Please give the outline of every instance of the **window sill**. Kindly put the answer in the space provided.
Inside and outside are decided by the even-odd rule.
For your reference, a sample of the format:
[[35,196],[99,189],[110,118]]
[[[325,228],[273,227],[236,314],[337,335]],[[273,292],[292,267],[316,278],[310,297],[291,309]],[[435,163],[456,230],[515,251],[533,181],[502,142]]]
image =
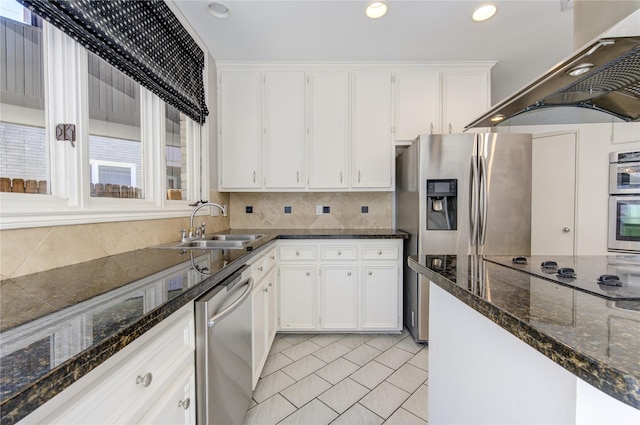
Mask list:
[[187,201],[164,201],[165,205],[160,206],[144,200],[128,199],[91,199],[89,208],[72,207],[68,205],[66,200],[46,195],[1,193],[0,198],[0,230],[99,223],[188,217],[192,210]]

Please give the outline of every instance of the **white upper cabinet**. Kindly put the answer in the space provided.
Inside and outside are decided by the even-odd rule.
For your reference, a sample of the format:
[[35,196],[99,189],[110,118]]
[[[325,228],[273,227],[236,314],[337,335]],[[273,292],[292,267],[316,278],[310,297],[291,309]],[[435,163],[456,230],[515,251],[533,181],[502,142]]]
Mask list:
[[265,124],[264,139],[265,177],[265,189],[305,188],[305,160],[306,156],[305,147],[305,73],[296,71],[265,72],[264,81],[265,97],[264,120]]
[[273,63],[255,64],[230,62],[218,64],[219,74],[218,114],[219,118],[219,191],[269,191],[274,192],[299,191],[390,191],[394,189],[395,165],[394,160],[395,144],[407,144],[421,134],[463,132],[466,125],[490,107],[490,72],[493,62],[388,64],[279,64]]
[[[442,72],[442,122],[443,126],[442,133],[460,133],[464,131],[464,127],[489,109],[490,105],[490,78],[489,71],[485,69],[447,69]],[[475,131],[483,131],[483,129],[476,129]]]
[[436,70],[416,70],[414,71],[402,71],[395,73],[395,80],[394,84],[395,92],[394,117],[395,121],[395,140],[408,141],[413,140],[420,134],[442,133],[441,118],[440,72]]
[[313,72],[309,75],[309,157],[309,180],[308,185],[310,189],[348,189],[349,106],[349,72],[335,71]]
[[[460,133],[464,131],[464,127],[490,108],[490,64],[475,66],[448,67],[440,69],[429,69],[401,70],[394,73],[395,78],[394,91],[394,111],[395,141],[411,141],[421,134]],[[482,128],[472,131],[483,131]]]
[[226,190],[261,188],[261,162],[262,104],[261,100],[262,82],[261,72],[253,71],[242,71],[240,72],[221,72],[219,79],[219,95],[220,99],[219,118],[219,132],[220,154],[219,160],[220,180],[220,189]]
[[353,72],[352,77],[353,97],[352,120],[353,124],[352,143],[352,162],[351,183],[353,188],[392,189],[392,159],[393,147],[391,129],[391,83],[392,79],[391,72],[381,71],[383,72]]

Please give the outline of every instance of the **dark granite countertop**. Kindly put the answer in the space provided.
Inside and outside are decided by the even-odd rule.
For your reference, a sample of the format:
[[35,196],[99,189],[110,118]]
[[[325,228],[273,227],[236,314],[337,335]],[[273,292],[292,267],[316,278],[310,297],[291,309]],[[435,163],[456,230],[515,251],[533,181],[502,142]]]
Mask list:
[[[276,239],[299,239],[406,238],[406,233],[388,229],[373,230],[363,229],[310,230],[266,229],[235,229],[224,233],[257,233],[266,235],[244,249],[203,251],[199,250],[187,251],[147,248],[38,273],[0,281],[0,397],[1,425],[15,423],[77,380],[167,317],[228,277],[253,257],[263,252]],[[77,337],[68,343],[70,353],[61,359],[60,353],[52,353],[52,339],[61,337],[57,332],[63,324],[68,331],[79,316],[91,327],[91,339]],[[209,276],[198,273],[192,266],[192,262],[199,266],[208,268]],[[151,288],[154,296],[146,296]]]
[[[584,290],[589,287],[587,283],[576,281],[572,287],[552,276],[539,275],[537,259],[528,259],[535,267],[511,265],[502,257],[439,255],[409,256],[409,266],[454,296],[572,373],[607,394],[640,410],[640,299],[628,294],[622,299],[615,299]],[[590,279],[604,273],[626,271],[626,278],[632,288],[639,284],[640,264],[627,261],[615,256],[586,256],[582,257],[560,257],[563,262],[559,267],[576,267],[577,274],[583,273]]]

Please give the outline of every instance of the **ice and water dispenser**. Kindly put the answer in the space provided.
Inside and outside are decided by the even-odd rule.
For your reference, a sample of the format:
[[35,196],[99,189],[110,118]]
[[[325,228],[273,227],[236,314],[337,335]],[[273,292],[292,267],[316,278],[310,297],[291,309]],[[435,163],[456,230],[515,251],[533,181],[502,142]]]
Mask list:
[[436,180],[427,180],[427,230],[457,230],[457,179],[438,179]]

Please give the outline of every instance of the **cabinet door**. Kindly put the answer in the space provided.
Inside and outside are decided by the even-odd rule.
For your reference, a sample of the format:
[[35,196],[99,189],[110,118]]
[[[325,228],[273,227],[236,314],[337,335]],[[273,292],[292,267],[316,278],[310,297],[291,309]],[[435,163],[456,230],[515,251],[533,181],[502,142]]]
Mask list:
[[267,294],[268,288],[267,284],[268,280],[264,279],[257,285],[252,294],[252,388],[254,388],[258,380],[266,353],[267,341],[266,337],[267,333],[265,320],[266,318]]
[[280,267],[279,296],[279,316],[280,328],[283,330],[306,330],[315,329],[317,325],[316,294],[316,278],[317,270],[315,265],[304,265],[296,266],[284,265]]
[[195,369],[192,363],[181,372],[177,379],[171,382],[166,391],[162,394],[148,411],[145,416],[138,421],[138,423],[149,424],[172,424],[179,425],[183,424],[187,425],[195,423]]
[[309,189],[340,189],[348,187],[349,105],[349,72],[315,72],[310,74],[309,149]]
[[391,72],[354,72],[352,76],[353,94],[353,102],[352,173],[351,180],[353,188],[392,189],[392,151],[391,118]]
[[220,190],[231,189],[248,189],[261,187],[261,136],[262,130],[261,115],[262,111],[261,92],[261,72],[242,71],[238,72],[226,71],[220,73],[220,116],[219,129],[220,151],[219,165],[220,173]]
[[[464,127],[485,112],[490,107],[490,93],[489,72],[485,70],[445,70],[442,75],[443,111],[443,126],[442,133],[460,133],[464,131]],[[482,131],[482,129],[477,129],[474,131]]]
[[265,72],[265,79],[265,162],[266,170],[265,187],[269,189],[288,188],[305,188],[305,172],[304,168],[305,158],[305,72]]
[[398,308],[399,296],[399,279],[398,266],[395,264],[387,265],[364,265],[362,268],[362,287],[361,291],[362,311],[362,318],[361,329],[394,329],[399,328],[399,312]]
[[442,133],[441,118],[440,71],[417,71],[413,72],[407,71],[395,73],[394,93],[395,97],[394,117],[395,123],[395,140],[414,140],[419,134]]
[[270,349],[277,330],[277,287],[275,277],[275,271],[268,276],[268,288],[266,302],[266,326],[267,356]]
[[321,279],[319,291],[320,303],[320,310],[319,325],[322,330],[356,330],[358,325],[357,314],[358,299],[357,270],[357,265],[329,265],[321,267]]

